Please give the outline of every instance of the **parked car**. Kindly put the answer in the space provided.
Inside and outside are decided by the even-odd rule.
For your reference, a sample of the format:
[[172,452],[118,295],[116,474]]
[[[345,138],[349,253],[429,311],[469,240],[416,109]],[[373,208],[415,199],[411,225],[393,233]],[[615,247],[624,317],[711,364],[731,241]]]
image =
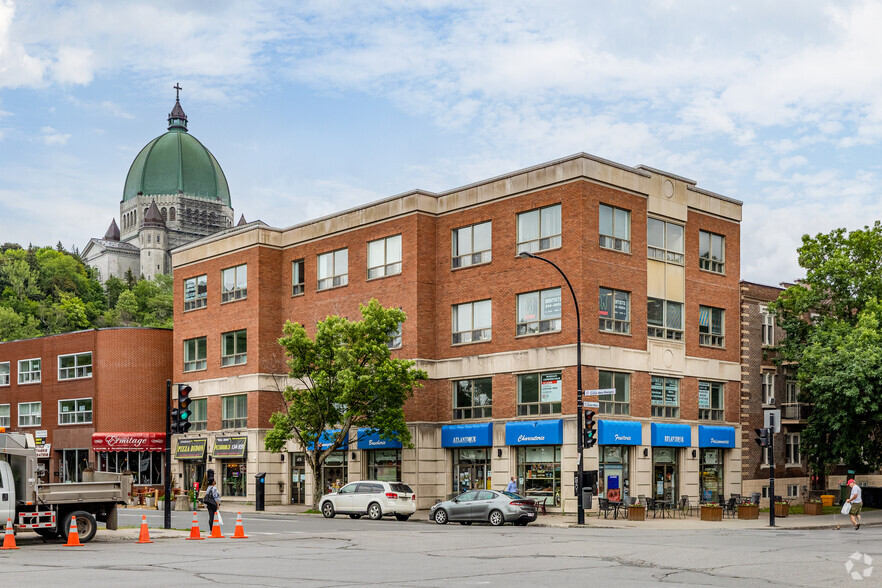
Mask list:
[[462,493],[452,499],[437,503],[429,510],[429,519],[434,521],[438,524],[445,524],[450,521],[468,525],[474,522],[488,522],[496,527],[510,521],[517,526],[524,526],[536,519],[537,513],[535,501],[510,492],[487,490],[470,490]]
[[393,482],[366,480],[351,483],[344,486],[337,491],[323,496],[319,502],[322,514],[327,518],[332,518],[337,514],[348,514],[353,520],[365,515],[374,520],[378,520],[385,516],[393,515],[400,521],[407,521],[416,509],[416,495],[408,485],[401,482]]

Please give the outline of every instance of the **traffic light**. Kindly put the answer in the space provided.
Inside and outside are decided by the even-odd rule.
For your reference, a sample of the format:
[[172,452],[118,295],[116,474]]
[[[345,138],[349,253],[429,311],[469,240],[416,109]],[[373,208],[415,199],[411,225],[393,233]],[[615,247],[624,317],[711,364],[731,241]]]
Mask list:
[[597,442],[596,422],[593,420],[596,413],[590,410],[585,412],[585,419],[583,431],[583,445],[586,449],[594,446]]
[[190,397],[191,387],[185,384],[178,384],[178,392],[177,407],[171,410],[171,431],[173,434],[186,433],[192,425],[189,420],[193,412],[188,408],[192,401]]
[[758,428],[754,430],[757,436],[754,440],[761,447],[768,447],[770,439],[770,429],[766,428]]

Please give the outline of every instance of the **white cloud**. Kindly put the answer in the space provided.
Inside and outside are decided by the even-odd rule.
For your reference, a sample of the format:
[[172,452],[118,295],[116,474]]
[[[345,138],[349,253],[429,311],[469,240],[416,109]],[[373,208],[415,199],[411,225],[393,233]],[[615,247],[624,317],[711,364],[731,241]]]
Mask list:
[[58,132],[55,128],[45,126],[41,128],[43,142],[48,146],[62,146],[66,144],[71,135]]
[[94,66],[93,53],[90,49],[70,47],[65,46],[58,49],[56,61],[52,65],[54,77],[58,82],[65,84],[69,83],[74,84],[85,85],[92,81],[94,73]]

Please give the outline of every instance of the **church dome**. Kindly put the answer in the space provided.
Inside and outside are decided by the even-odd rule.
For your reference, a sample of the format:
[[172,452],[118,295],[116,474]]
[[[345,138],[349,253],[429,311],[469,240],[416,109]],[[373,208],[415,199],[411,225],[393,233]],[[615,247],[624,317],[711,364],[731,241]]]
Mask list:
[[141,150],[131,166],[126,179],[123,201],[133,200],[140,194],[152,196],[181,193],[185,195],[219,202],[231,208],[229,188],[224,174],[216,159],[202,143],[187,132],[187,118],[178,99],[168,119],[168,132],[154,139]]

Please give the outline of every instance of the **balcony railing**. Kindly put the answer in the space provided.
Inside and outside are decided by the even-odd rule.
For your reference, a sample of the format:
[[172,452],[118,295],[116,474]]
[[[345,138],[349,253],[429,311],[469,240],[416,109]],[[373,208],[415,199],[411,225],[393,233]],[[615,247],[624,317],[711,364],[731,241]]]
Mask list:
[[790,404],[782,404],[782,421],[804,421],[807,419],[810,406],[802,403],[792,403]]

